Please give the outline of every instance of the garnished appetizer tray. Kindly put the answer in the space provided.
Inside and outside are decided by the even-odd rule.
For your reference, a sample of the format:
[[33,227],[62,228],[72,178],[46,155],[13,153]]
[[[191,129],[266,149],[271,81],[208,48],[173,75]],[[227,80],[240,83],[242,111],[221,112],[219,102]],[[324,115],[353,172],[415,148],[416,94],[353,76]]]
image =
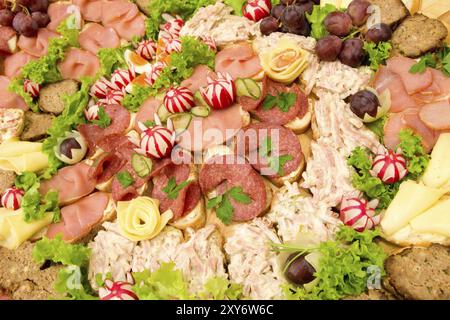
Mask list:
[[342,299],[373,300],[450,300],[450,7],[450,1],[424,0],[95,0],[0,0],[0,300],[72,299],[77,300],[338,300]]

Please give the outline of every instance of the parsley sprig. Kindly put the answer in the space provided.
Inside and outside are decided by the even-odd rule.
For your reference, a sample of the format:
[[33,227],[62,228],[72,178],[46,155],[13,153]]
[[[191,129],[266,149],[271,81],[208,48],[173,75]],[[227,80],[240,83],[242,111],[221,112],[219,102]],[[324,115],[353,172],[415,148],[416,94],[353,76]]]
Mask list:
[[280,176],[284,176],[284,172],[283,168],[285,164],[294,158],[289,154],[278,156],[273,156],[272,153],[273,152],[272,147],[272,141],[270,137],[266,137],[262,142],[259,149],[259,153],[260,157],[266,158],[268,162],[269,168]]
[[289,110],[294,104],[298,96],[294,93],[290,93],[282,92],[275,96],[268,94],[263,103],[263,109],[265,110],[269,110],[276,106],[283,112],[288,112]]
[[434,53],[429,53],[423,56],[416,64],[412,66],[409,72],[414,74],[421,73],[425,72],[427,67],[430,67],[442,71],[446,76],[450,77],[450,47],[446,46],[440,50]]
[[134,180],[130,173],[126,171],[121,171],[116,175],[117,179],[121,185],[125,188],[126,188],[130,186],[134,183]]
[[174,177],[171,177],[168,182],[166,186],[162,189],[167,195],[168,199],[175,200],[178,196],[180,191],[187,186],[192,182],[191,180],[187,180],[177,185],[176,181]]
[[97,125],[102,128],[104,128],[108,127],[111,123],[111,119],[109,115],[106,112],[104,108],[105,107],[99,107],[98,114],[98,119],[93,120],[92,123]]
[[234,210],[233,206],[232,206],[229,198],[231,197],[233,199],[237,202],[245,204],[250,204],[252,201],[250,197],[245,193],[243,192],[242,187],[234,187],[226,192],[216,197],[210,199],[207,204],[208,209],[216,208],[216,214],[219,219],[226,224],[231,223]]

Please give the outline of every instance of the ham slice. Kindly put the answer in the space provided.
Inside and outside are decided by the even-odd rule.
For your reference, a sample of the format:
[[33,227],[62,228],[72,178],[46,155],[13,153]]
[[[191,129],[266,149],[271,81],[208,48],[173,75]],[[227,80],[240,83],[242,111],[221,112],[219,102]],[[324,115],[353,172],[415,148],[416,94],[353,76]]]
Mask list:
[[70,16],[70,12],[68,12],[68,8],[72,5],[70,2],[54,2],[49,5],[47,12],[50,18],[50,22],[47,26],[48,29],[52,31],[56,32],[58,27],[62,21],[63,21],[68,17]]
[[80,44],[81,48],[92,53],[96,55],[101,48],[116,48],[120,46],[120,39],[114,29],[110,28],[106,28],[99,24],[95,23],[90,23],[85,26],[83,30],[80,34],[78,39]]
[[436,130],[446,130],[450,129],[450,104],[448,100],[437,102],[428,104],[421,108],[419,115],[420,119],[430,128]]
[[102,16],[102,11],[103,3],[104,1],[108,2],[105,0],[72,0],[72,3],[80,8],[80,11],[84,20],[94,22],[101,22]]
[[180,134],[178,145],[186,150],[195,151],[201,151],[216,145],[219,145],[232,138],[242,128],[243,123],[240,106],[236,104],[226,109],[220,110],[213,110],[208,117],[204,118],[200,117],[193,117],[191,122],[187,130]]
[[100,62],[96,55],[84,50],[76,48],[70,48],[66,54],[65,58],[58,66],[59,71],[64,79],[73,79],[78,80],[83,77],[92,77],[96,75],[100,67]]
[[8,78],[4,76],[0,76],[0,108],[15,108],[24,110],[28,110],[28,107],[22,98],[18,95],[9,91],[8,89],[9,83],[10,82]]
[[394,73],[384,66],[380,66],[380,67],[375,77],[374,86],[378,93],[381,94],[386,90],[389,90],[391,98],[391,112],[400,112],[408,108],[413,107],[417,107],[421,104],[415,100],[407,93],[400,76]]
[[412,59],[400,56],[396,56],[387,60],[387,68],[392,72],[400,76],[405,87],[406,91],[409,95],[423,91],[431,85],[433,81],[433,76],[430,70],[426,68],[425,72],[421,73],[414,74],[409,72],[412,66],[417,63],[414,59]]
[[58,36],[58,34],[46,28],[41,28],[38,32],[37,37],[32,38],[26,37],[22,35],[19,37],[18,46],[21,49],[25,52],[33,56],[37,57],[41,57],[47,54],[48,47],[50,39]]
[[159,170],[158,175],[153,179],[154,185],[151,196],[159,200],[160,202],[160,211],[164,212],[169,209],[171,209],[174,215],[175,220],[181,217],[185,214],[194,209],[201,197],[201,191],[199,185],[196,183],[192,183],[179,191],[177,199],[170,199],[163,190],[167,186],[168,182],[171,178],[175,179],[177,185],[189,179],[190,169],[189,165],[185,164],[177,165],[170,163]]
[[4,73],[7,77],[11,79],[19,75],[22,69],[22,67],[32,60],[36,60],[37,58],[23,51],[21,51],[16,53],[5,58],[4,63]]
[[216,56],[215,63],[215,72],[229,73],[234,79],[241,78],[249,78],[253,77],[262,71],[262,67],[260,63],[258,55],[255,54],[251,45],[247,43],[240,43],[228,47],[219,52]]
[[389,118],[384,127],[384,143],[386,147],[392,150],[396,150],[396,149],[400,142],[399,136],[399,132],[403,129],[408,128],[402,118],[402,115],[398,113],[394,113],[389,116]]
[[72,242],[81,238],[89,234],[93,228],[103,220],[105,211],[108,205],[110,197],[107,193],[97,192],[61,209],[61,221],[57,223],[50,225],[47,231],[46,236],[51,239],[61,233],[63,238],[66,242]]
[[136,36],[141,37],[145,35],[145,19],[136,5],[126,0],[114,0],[112,1],[104,1],[102,7],[102,24],[106,27],[110,27],[114,29],[121,38],[130,41]]
[[51,189],[58,190],[59,194],[59,201],[60,205],[65,205],[81,198],[91,193],[95,188],[96,180],[89,176],[90,166],[84,163],[79,163],[75,165],[65,167],[59,170],[58,173],[49,180],[41,182],[40,189],[41,194],[44,195]]
[[207,77],[209,77],[215,80],[217,76],[214,71],[209,68],[208,66],[203,65],[199,65],[195,67],[193,72],[191,76],[182,82],[181,81],[181,86],[187,87],[190,91],[194,93],[200,89],[202,87],[206,86],[207,84]]
[[135,129],[140,132],[140,130],[138,126],[138,122],[153,121],[154,121],[154,115],[157,111],[158,107],[162,104],[162,101],[155,98],[154,97],[150,97],[145,101],[139,109],[136,115],[135,119]]

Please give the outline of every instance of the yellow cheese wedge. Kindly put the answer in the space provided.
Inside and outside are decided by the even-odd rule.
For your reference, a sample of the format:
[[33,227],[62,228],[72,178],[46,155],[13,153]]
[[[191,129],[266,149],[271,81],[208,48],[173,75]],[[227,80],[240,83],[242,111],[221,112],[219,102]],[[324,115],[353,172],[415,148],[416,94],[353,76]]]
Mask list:
[[450,180],[450,133],[444,133],[440,135],[440,136],[431,154],[431,160],[423,176],[422,180],[424,184],[430,187],[441,188],[445,186]]
[[22,209],[14,211],[3,208],[0,208],[0,246],[6,247],[8,249],[13,250],[19,247],[24,242],[29,239],[38,232],[47,226],[52,223],[53,214],[49,213],[43,219],[29,223],[24,221],[24,217]]
[[409,223],[414,218],[418,216],[434,205],[447,191],[444,189],[439,189],[428,187],[410,180],[409,180],[402,183],[397,194],[387,209],[382,219],[381,224],[382,231],[388,236],[393,234]]
[[26,171],[36,172],[44,169],[48,167],[48,158],[46,154],[42,152],[42,143],[21,141],[8,141],[0,144],[0,169],[8,171],[13,171],[20,174]]
[[413,230],[419,233],[427,233],[443,235],[443,236],[450,237],[450,199],[446,199],[440,201],[435,205],[422,214],[412,220],[410,224]]

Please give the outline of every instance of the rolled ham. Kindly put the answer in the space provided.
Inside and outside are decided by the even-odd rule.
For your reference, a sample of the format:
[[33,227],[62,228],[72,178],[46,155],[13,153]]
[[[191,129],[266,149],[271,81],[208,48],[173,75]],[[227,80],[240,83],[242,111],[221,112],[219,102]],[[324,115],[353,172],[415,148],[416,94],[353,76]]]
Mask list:
[[436,130],[450,130],[450,104],[448,100],[437,102],[428,104],[421,108],[419,115],[420,119],[430,128]]
[[80,44],[81,48],[92,53],[96,55],[101,48],[116,48],[120,46],[120,39],[116,32],[111,28],[107,28],[97,23],[91,23],[86,25],[80,34],[78,40]]
[[72,3],[80,8],[80,11],[82,16],[84,20],[92,22],[101,22],[102,16],[102,12],[103,2],[107,1],[108,0],[72,0]]
[[416,74],[409,72],[412,66],[418,62],[416,60],[401,56],[397,56],[387,60],[387,68],[392,72],[400,76],[405,87],[406,91],[409,95],[423,91],[431,85],[433,81],[433,76],[430,70],[426,69],[423,73],[416,73]]
[[63,239],[67,242],[73,242],[89,234],[95,226],[102,222],[105,211],[107,208],[110,198],[108,194],[100,192],[95,193],[61,209],[61,221],[57,223],[50,225],[47,231],[46,236],[51,239],[61,233]]
[[162,101],[153,97],[150,97],[145,101],[139,109],[136,115],[135,120],[135,129],[140,132],[140,130],[138,126],[138,122],[154,121],[154,116],[157,111],[158,107],[162,104]]
[[0,76],[0,108],[15,108],[24,110],[28,110],[28,107],[22,98],[18,95],[14,93],[9,91],[8,88],[10,81],[7,77],[3,76]]
[[252,46],[249,44],[244,42],[242,43],[236,44],[225,48],[216,55],[215,64],[215,72],[229,73],[234,79],[241,78],[250,78],[255,76],[262,71],[262,67],[258,55],[254,52]]
[[68,8],[72,5],[69,1],[66,1],[62,2],[55,2],[50,4],[48,8],[47,12],[50,18],[50,22],[47,26],[48,29],[52,31],[56,32],[58,27],[62,21],[63,21],[70,16],[70,11],[69,13]]
[[79,163],[75,165],[65,167],[59,170],[58,173],[49,180],[41,182],[40,188],[40,192],[43,196],[50,190],[57,190],[59,193],[59,201],[60,205],[65,205],[73,202],[91,193],[95,189],[96,181],[95,179],[89,176],[90,166],[84,163]]
[[125,0],[114,0],[112,1],[104,1],[102,7],[102,24],[106,27],[110,27],[114,29],[121,38],[130,41],[136,36],[141,37],[145,35],[145,17],[140,12],[137,6],[129,1]]
[[7,77],[11,79],[19,75],[24,65],[33,60],[36,60],[37,58],[23,51],[21,51],[16,53],[5,58],[4,63],[4,73]]
[[208,66],[203,65],[199,65],[195,67],[193,72],[191,76],[185,80],[181,82],[181,86],[187,87],[190,91],[194,93],[200,89],[202,87],[206,86],[207,84],[207,78],[209,77],[215,80],[217,76],[214,71],[209,68]]
[[64,79],[73,79],[78,80],[83,77],[92,77],[96,75],[100,67],[100,62],[96,55],[90,52],[81,49],[75,48],[70,48],[67,52],[64,60],[58,64],[58,68],[61,74]]
[[50,39],[58,36],[58,34],[46,28],[41,28],[38,32],[37,36],[33,38],[26,37],[22,35],[19,37],[18,46],[21,49],[25,52],[35,57],[41,57],[47,54],[48,47]]

